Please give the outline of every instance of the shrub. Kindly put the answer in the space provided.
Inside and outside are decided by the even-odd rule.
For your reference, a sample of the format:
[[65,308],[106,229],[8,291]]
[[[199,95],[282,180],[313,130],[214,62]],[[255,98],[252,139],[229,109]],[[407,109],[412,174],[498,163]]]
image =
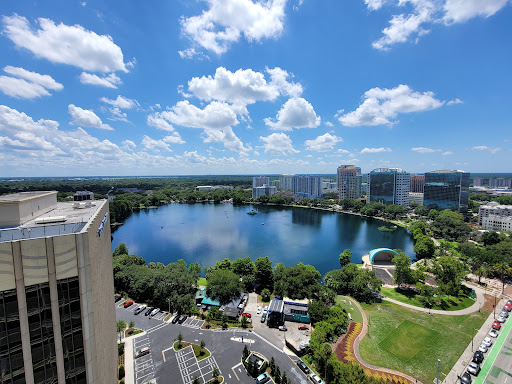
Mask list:
[[124,353],[124,343],[120,343],[119,345],[118,343],[118,356],[122,356]]
[[125,372],[124,365],[120,365],[118,369],[118,377],[119,379],[123,379],[125,375]]

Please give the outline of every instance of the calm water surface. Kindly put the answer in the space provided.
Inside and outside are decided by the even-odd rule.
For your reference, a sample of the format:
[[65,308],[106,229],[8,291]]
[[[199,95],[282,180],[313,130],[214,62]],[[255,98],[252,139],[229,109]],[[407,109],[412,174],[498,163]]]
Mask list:
[[234,206],[230,204],[182,204],[174,203],[159,208],[132,214],[113,234],[112,248],[124,242],[131,253],[141,256],[148,262],[159,262],[166,264],[183,258],[187,263],[197,262],[204,268],[224,258],[234,259],[248,256],[253,260],[261,256],[268,256],[275,264],[281,262],[289,267],[299,262],[313,265],[323,274],[330,270],[339,268],[339,254],[348,247],[353,253],[352,262],[361,263],[362,256],[374,248],[385,247],[404,250],[409,256],[414,257],[412,237],[404,229],[399,228],[394,232],[381,232],[377,228],[385,224],[390,225],[379,220],[363,218],[352,215],[302,208],[257,206],[258,214],[253,216],[246,214],[253,206]]

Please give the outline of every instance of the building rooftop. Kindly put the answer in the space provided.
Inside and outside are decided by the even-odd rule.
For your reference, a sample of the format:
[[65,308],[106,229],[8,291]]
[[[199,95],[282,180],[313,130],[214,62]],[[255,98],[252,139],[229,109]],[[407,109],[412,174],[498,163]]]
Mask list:
[[0,196],[0,204],[6,202],[19,202],[30,199],[47,195],[52,195],[57,193],[54,191],[34,191],[32,192],[21,192],[4,195]]
[[29,220],[16,227],[0,228],[0,242],[11,241],[34,238],[70,234],[80,232],[106,200],[91,201],[90,204],[67,202],[58,202],[55,208],[47,212]]

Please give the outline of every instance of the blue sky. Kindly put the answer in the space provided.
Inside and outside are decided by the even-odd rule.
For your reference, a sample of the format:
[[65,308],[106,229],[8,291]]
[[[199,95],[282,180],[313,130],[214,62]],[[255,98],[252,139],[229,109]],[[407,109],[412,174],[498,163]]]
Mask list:
[[334,173],[339,164],[357,164],[365,172],[388,165],[419,173],[436,169],[462,169],[472,172],[511,172],[512,142],[510,90],[512,86],[512,7],[509,0],[186,0],[142,2],[138,1],[21,1],[2,3],[0,27],[0,176],[147,175],[214,174]]

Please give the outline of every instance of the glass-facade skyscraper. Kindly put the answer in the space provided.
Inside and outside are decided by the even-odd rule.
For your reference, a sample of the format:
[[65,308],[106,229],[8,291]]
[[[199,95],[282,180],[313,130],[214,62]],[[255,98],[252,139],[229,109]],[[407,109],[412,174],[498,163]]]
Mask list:
[[468,208],[470,176],[470,173],[456,170],[439,170],[425,173],[424,198],[424,205],[430,209],[442,210],[447,209],[459,212],[467,212]]
[[369,202],[379,202],[388,205],[394,204],[407,207],[409,204],[410,174],[399,168],[379,168],[370,172],[368,181],[369,185]]

